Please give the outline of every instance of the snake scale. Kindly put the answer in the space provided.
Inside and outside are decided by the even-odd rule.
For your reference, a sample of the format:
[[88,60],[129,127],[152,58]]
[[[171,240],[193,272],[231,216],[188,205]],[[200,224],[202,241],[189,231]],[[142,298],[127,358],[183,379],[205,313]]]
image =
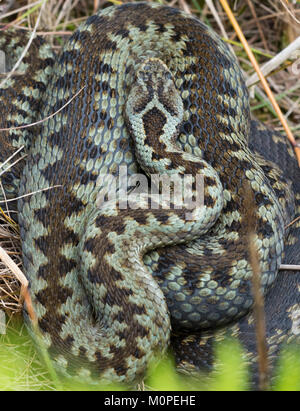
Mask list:
[[[164,353],[171,343],[179,368],[208,368],[213,362],[213,342],[223,330],[239,337],[251,362],[255,364],[255,334],[251,312],[253,303],[248,243],[249,219],[254,218],[255,245],[260,259],[262,290],[266,295],[267,338],[271,356],[276,356],[283,341],[299,341],[299,274],[277,273],[282,261],[295,262],[299,249],[299,221],[286,228],[300,212],[299,172],[292,149],[282,136],[251,119],[248,92],[235,56],[216,34],[197,19],[176,9],[156,4],[139,2],[106,8],[88,19],[74,33],[57,56],[40,37],[35,38],[15,74],[0,85],[0,128],[12,128],[1,132],[0,142],[2,163],[22,145],[28,156],[1,176],[7,199],[35,192],[18,200],[18,217],[21,235],[24,271],[30,283],[30,292],[42,339],[56,369],[63,375],[82,380],[132,384],[142,378],[152,360]],[[192,195],[196,192],[196,175],[203,177],[203,205],[190,210],[191,218],[186,218],[187,207],[169,203],[155,204],[154,196],[146,191],[135,198],[130,207],[121,207],[122,197],[114,203],[99,200],[99,196],[105,189],[104,176],[119,176],[121,166],[126,167],[127,177],[132,182],[137,173],[145,173],[148,183],[153,175],[192,176]],[[28,41],[30,35],[21,31],[2,28],[0,35],[0,48],[5,54],[7,71],[11,70]],[[24,316],[30,331],[32,325],[24,307]],[[15,128],[42,120],[33,127]]]

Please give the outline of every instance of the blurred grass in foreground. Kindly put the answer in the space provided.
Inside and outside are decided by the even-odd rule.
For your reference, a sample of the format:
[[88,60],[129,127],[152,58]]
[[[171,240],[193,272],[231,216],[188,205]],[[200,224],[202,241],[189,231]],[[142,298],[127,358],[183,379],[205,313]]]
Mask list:
[[[0,391],[35,390],[100,390],[111,391],[124,390],[123,386],[90,386],[69,380],[58,382],[53,380],[50,374],[40,360],[21,319],[12,324],[8,324],[6,335],[0,335]],[[249,389],[249,371],[244,359],[242,348],[236,340],[230,338],[216,344],[215,350],[216,354],[216,364],[213,372],[208,375],[204,373],[200,374],[197,378],[180,375],[174,371],[174,364],[172,359],[168,357],[159,363],[144,382],[146,391],[180,391],[184,390],[207,391],[244,391]],[[299,347],[292,346],[284,350],[277,367],[278,372],[271,389],[281,391],[300,391],[300,354]]]
[[299,346],[292,345],[294,346],[287,347],[283,350],[282,354],[279,359],[279,363],[277,369],[278,375],[274,384],[273,389],[277,391],[300,391],[300,350]]

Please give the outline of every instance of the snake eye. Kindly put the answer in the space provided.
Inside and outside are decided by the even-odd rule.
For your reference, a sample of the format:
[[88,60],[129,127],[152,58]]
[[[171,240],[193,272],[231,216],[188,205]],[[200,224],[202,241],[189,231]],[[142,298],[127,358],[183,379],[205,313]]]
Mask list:
[[144,70],[139,70],[137,74],[137,79],[141,81],[143,83],[144,83],[148,82],[151,78],[151,73],[149,71],[142,69]]

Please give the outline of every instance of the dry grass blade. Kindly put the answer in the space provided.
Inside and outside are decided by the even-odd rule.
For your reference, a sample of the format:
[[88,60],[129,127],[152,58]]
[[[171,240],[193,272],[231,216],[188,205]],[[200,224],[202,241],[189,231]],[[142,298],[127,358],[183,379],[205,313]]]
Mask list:
[[[16,150],[12,155],[3,162],[1,163],[0,168],[1,169],[13,158],[21,151],[24,149],[24,146],[22,146]],[[1,171],[0,174],[0,178],[2,174],[3,174],[10,168],[15,164],[18,162],[16,160],[14,163],[4,170]],[[17,160],[20,161],[20,160],[21,159]]]
[[28,193],[21,196],[10,199],[7,199],[0,201],[0,203],[3,203],[14,202],[22,198],[23,198],[34,195],[34,194],[50,190],[51,189],[61,187],[61,185],[55,185],[53,186],[38,190],[34,192]]
[[261,275],[260,260],[256,243],[256,229],[257,219],[255,211],[257,208],[252,190],[251,191],[249,182],[245,182],[243,185],[243,205],[244,221],[246,236],[246,242],[249,252],[249,260],[252,270],[252,292],[254,301],[253,310],[253,315],[255,323],[259,374],[259,386],[260,390],[267,390],[269,386],[269,379],[268,370],[269,366],[268,361],[268,348],[266,338],[266,327],[264,305],[264,299],[261,287]]
[[[293,19],[299,24],[300,24],[300,20],[298,20],[291,10],[289,8],[285,2],[282,0],[280,0],[281,3],[286,10]],[[288,2],[286,1],[287,4]]]
[[0,88],[2,88],[5,83],[6,82],[11,78],[16,71],[18,67],[19,67],[27,52],[35,36],[36,31],[41,17],[46,0],[44,0],[41,4],[41,6],[39,14],[34,28],[32,32],[29,40],[26,46],[23,50],[20,57],[15,64],[12,69],[10,73],[9,72],[2,82],[0,84]]
[[4,14],[0,15],[0,20],[4,19],[10,16],[14,15],[31,8],[35,6],[36,6],[41,3],[41,0],[39,0],[33,3],[28,4],[22,7],[20,7]]
[[6,213],[0,208],[0,243],[1,251],[4,257],[4,262],[0,262],[0,309],[2,309],[9,315],[19,313],[22,308],[22,302],[20,297],[21,289],[21,284],[19,280],[9,268],[5,261],[12,258],[14,259],[14,266],[21,266],[21,256],[19,236],[15,222],[8,216],[10,212],[7,206]]
[[242,43],[247,54],[253,66],[256,71],[261,82],[269,99],[283,126],[288,138],[293,146],[295,151],[299,166],[300,168],[300,148],[297,143],[277,102],[274,97],[272,92],[265,78],[261,72],[260,68],[248,43],[243,33],[240,28],[238,23],[233,14],[226,0],[220,0],[220,1],[232,24],[239,38]]
[[[4,128],[0,128],[0,131],[5,131],[21,129],[32,127],[42,123],[48,120],[53,117],[61,111],[71,103],[73,99],[75,99],[82,91],[85,87],[84,85],[74,96],[73,96],[59,109],[57,111],[42,119],[33,123],[27,124],[20,126]],[[1,88],[1,84],[0,86]]]
[[300,265],[283,264],[281,264],[279,268],[279,270],[285,270],[296,271],[300,271]]
[[[288,46],[269,61],[267,63],[260,67],[260,69],[263,75],[266,76],[271,72],[281,65],[283,63],[298,50],[300,49],[300,36],[296,39]],[[246,85],[249,87],[256,83],[259,79],[258,75],[259,74],[255,73],[247,80]]]
[[259,386],[260,390],[267,390],[269,386],[268,367],[269,369],[268,358],[268,351],[266,339],[266,330],[264,306],[264,299],[261,290],[261,272],[259,262],[259,256],[258,251],[255,245],[255,237],[253,232],[249,237],[250,265],[251,263],[253,274],[252,279],[252,283],[254,300],[253,315],[255,319],[256,328],[257,346],[258,355],[259,377]]
[[228,36],[225,29],[221,19],[216,9],[212,0],[206,0],[206,3],[215,19],[221,32],[223,37],[228,40]]
[[[25,155],[21,157],[16,160],[5,169],[0,172],[0,177],[11,168],[19,162],[26,158],[27,155]],[[2,162],[1,169],[4,164],[4,162],[3,164]],[[14,153],[14,157],[16,154],[17,153]],[[5,163],[8,161],[7,159]]]
[[5,265],[7,266],[20,282],[23,288],[24,286],[24,288],[28,287],[28,281],[23,273],[17,265],[11,258],[5,250],[0,246],[0,258]]
[[294,224],[296,222],[300,220],[300,216],[298,216],[298,217],[291,221],[285,228],[287,228]]
[[9,313],[16,313],[20,312],[22,308],[22,304],[19,297],[20,295],[20,284],[16,277],[9,272],[4,272],[1,269],[0,278],[0,307]]
[[28,289],[28,280],[18,266],[12,259],[4,249],[0,245],[0,258],[4,264],[5,264],[18,280],[21,284],[21,288],[20,297],[26,304],[27,311],[34,325],[38,324],[37,323],[37,318],[33,308],[31,298]]
[[190,7],[189,6],[186,2],[185,0],[179,0],[180,5],[183,10],[188,14],[192,14],[191,11]]
[[256,25],[260,35],[261,39],[262,39],[265,50],[268,50],[268,46],[265,38],[264,33],[262,29],[262,27],[259,20],[258,20],[254,5],[253,4],[251,0],[247,0],[248,7],[250,8],[252,14],[254,19],[255,19]]

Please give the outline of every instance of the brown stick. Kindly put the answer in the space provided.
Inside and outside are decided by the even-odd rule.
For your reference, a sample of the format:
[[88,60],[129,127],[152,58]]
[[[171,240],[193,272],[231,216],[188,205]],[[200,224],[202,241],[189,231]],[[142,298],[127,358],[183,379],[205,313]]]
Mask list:
[[259,262],[259,257],[257,249],[255,245],[255,235],[250,233],[249,240],[250,262],[253,271],[252,280],[252,285],[254,301],[253,314],[255,321],[258,357],[259,375],[259,390],[268,390],[269,382],[268,370],[269,366],[268,361],[268,349],[266,339],[266,326],[265,322],[264,299],[261,289],[261,272]]
[[268,347],[266,339],[266,326],[264,306],[264,298],[261,287],[261,275],[260,258],[256,244],[257,222],[257,206],[255,201],[254,194],[248,181],[244,181],[241,194],[242,196],[242,206],[241,211],[243,218],[242,223],[244,230],[245,245],[249,251],[248,261],[252,269],[252,275],[251,279],[252,283],[252,293],[254,302],[253,307],[253,313],[256,335],[256,341],[258,360],[259,382],[259,390],[267,390],[269,385],[269,379],[268,370],[269,366],[268,361]]

